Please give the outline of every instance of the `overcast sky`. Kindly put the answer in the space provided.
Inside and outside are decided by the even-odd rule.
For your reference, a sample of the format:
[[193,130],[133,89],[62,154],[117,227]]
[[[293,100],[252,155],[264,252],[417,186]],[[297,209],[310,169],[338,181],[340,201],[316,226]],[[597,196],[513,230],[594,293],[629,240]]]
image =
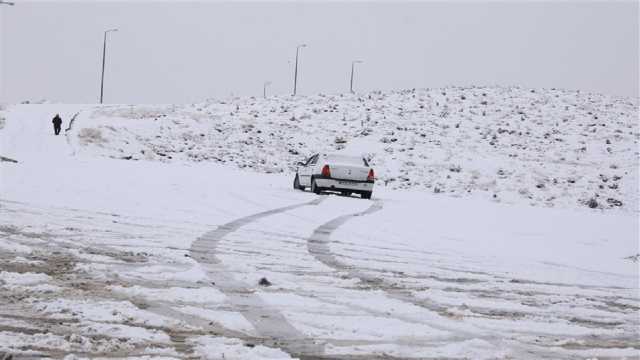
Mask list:
[[638,97],[639,66],[638,1],[566,2],[354,2],[213,2],[28,2],[15,0],[17,6],[0,5],[0,102],[47,99],[60,102],[89,103],[98,101],[103,31],[116,26],[120,31],[109,36],[105,82],[105,103],[183,103],[230,96],[261,96],[263,81],[272,80],[271,94],[291,93],[296,44],[307,43],[300,56],[299,94],[346,92],[349,87],[350,64],[353,59],[364,60],[356,69],[356,88],[360,91],[455,85],[518,85],[528,87],[556,87],[600,92],[613,95]]

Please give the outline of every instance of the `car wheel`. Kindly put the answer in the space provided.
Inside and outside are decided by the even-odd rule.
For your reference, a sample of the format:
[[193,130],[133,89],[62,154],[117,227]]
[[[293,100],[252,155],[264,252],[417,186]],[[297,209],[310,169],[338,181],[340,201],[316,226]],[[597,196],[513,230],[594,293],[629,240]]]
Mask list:
[[311,191],[316,194],[320,194],[320,189],[316,184],[316,183],[315,179],[312,179],[311,184]]
[[296,173],[293,184],[293,188],[299,190],[304,190],[305,188],[304,186],[300,185],[299,178],[298,174]]
[[372,192],[364,192],[362,193],[361,194],[361,198],[366,199],[371,199],[372,195]]

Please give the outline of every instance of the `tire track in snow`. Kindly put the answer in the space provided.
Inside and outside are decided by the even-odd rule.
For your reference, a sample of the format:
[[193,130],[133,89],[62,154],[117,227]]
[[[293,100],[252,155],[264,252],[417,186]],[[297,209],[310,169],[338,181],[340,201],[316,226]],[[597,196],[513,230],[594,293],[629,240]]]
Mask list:
[[[392,298],[404,302],[430,310],[444,316],[448,316],[446,307],[440,304],[423,299],[418,299],[414,297],[408,289],[383,278],[372,275],[352,265],[340,260],[336,254],[332,253],[329,246],[332,233],[349,220],[355,217],[370,215],[384,208],[381,200],[375,200],[373,204],[365,210],[360,212],[345,215],[335,218],[315,229],[311,236],[307,240],[307,247],[309,252],[320,262],[338,271],[346,272],[349,277],[359,279],[367,286],[374,289],[383,291]],[[442,330],[452,331],[451,329],[443,327]]]
[[365,210],[360,212],[345,215],[335,218],[315,229],[311,236],[307,240],[307,247],[309,252],[318,261],[338,271],[346,272],[349,277],[359,279],[365,284],[373,289],[382,290],[394,299],[413,304],[441,314],[447,309],[444,306],[424,300],[419,300],[413,297],[408,290],[391,283],[384,279],[366,273],[361,270],[338,259],[337,255],[332,253],[329,246],[332,233],[349,220],[355,217],[370,215],[384,208],[381,200],[375,200],[373,204]]
[[[453,343],[477,339],[486,341],[497,349],[509,348],[516,357],[557,358],[558,354],[536,344],[531,344],[514,339],[508,339],[501,335],[481,326],[473,330],[449,321],[450,317],[445,306],[428,300],[415,298],[409,289],[385,279],[369,274],[364,271],[339,259],[337,254],[331,252],[330,245],[332,233],[352,218],[369,215],[381,210],[383,206],[381,199],[376,201],[364,211],[340,216],[318,227],[307,240],[307,246],[309,253],[313,255],[315,259],[333,269],[347,274],[349,278],[358,279],[371,289],[382,291],[388,296],[393,299],[429,310],[439,315],[445,323],[429,321],[428,325],[439,330],[450,332],[452,336],[447,340]],[[411,322],[415,322],[402,316],[397,318]]]
[[382,209],[383,205],[381,200],[376,200],[370,207],[363,211],[355,213],[343,215],[335,218],[315,229],[311,236],[307,240],[307,246],[309,253],[313,255],[315,259],[329,267],[342,272],[346,272],[349,277],[359,279],[368,286],[375,289],[382,290],[396,299],[411,303],[437,312],[444,309],[436,304],[426,304],[410,296],[407,291],[381,278],[366,273],[359,269],[340,260],[336,254],[332,253],[329,246],[332,233],[349,220],[355,217],[370,215]]
[[229,303],[235,307],[252,325],[260,336],[266,337],[268,342],[272,342],[272,346],[283,348],[293,354],[305,354],[321,355],[324,351],[324,345],[315,343],[316,341],[299,331],[288,322],[284,315],[261,299],[259,295],[254,293],[255,286],[247,284],[234,278],[230,270],[226,269],[217,255],[217,247],[224,237],[244,226],[269,216],[281,213],[301,207],[317,205],[323,201],[325,197],[319,197],[311,201],[268,210],[234,220],[204,234],[193,243],[190,249],[190,256],[204,267],[210,280],[227,298]]
[[[79,300],[93,302],[107,301],[128,302],[141,311],[155,314],[163,318],[175,320],[175,324],[150,325],[146,321],[133,318],[120,322],[115,320],[109,323],[123,325],[168,334],[170,342],[164,343],[145,342],[141,349],[132,349],[128,355],[144,356],[144,349],[149,346],[169,347],[176,351],[180,358],[196,358],[193,353],[194,343],[188,342],[188,338],[200,336],[220,336],[239,339],[251,343],[261,340],[244,332],[225,327],[222,323],[181,311],[182,306],[201,306],[199,302],[193,303],[152,298],[142,295],[114,292],[112,286],[139,286],[145,289],[165,289],[169,287],[194,288],[191,282],[176,280],[139,280],[131,278],[96,278],[82,272],[73,272],[74,264],[103,264],[109,267],[110,272],[126,271],[132,267],[155,265],[160,264],[145,262],[112,263],[79,258],[79,254],[100,255],[125,261],[118,250],[106,245],[57,240],[61,235],[56,233],[29,231],[20,226],[12,226],[8,213],[23,214],[33,217],[42,217],[46,212],[49,225],[58,222],[51,219],[63,218],[68,226],[88,226],[93,232],[102,224],[113,226],[112,219],[117,216],[119,225],[126,224],[120,219],[132,219],[117,214],[58,207],[42,207],[23,202],[0,199],[0,213],[7,218],[0,222],[0,238],[15,235],[44,241],[36,243],[11,239],[9,242],[31,247],[33,251],[26,258],[42,263],[24,265],[9,263],[13,253],[0,253],[0,271],[23,273],[28,272],[43,273],[52,277],[52,284],[63,289],[64,295],[59,292],[40,292],[32,293],[34,304],[20,304],[11,296],[11,292],[4,293],[0,290],[0,323],[6,318],[22,320],[28,323],[28,327],[11,327],[0,324],[0,331],[8,331],[25,335],[44,332],[63,337],[80,333],[79,326],[86,326],[91,317],[73,317],[69,319],[50,318],[35,306],[53,300]],[[82,353],[74,352],[89,357],[105,355],[104,351],[93,345]],[[67,354],[46,348],[36,348],[45,356],[62,357]],[[78,252],[73,254],[68,251],[74,249]],[[135,222],[126,222],[129,227]],[[111,339],[104,333],[104,339]],[[180,251],[189,249],[174,249]]]
[[366,281],[374,278],[361,272],[355,268],[339,260],[330,250],[329,245],[331,234],[350,219],[356,217],[369,215],[383,209],[382,201],[376,199],[373,204],[365,210],[357,213],[348,214],[337,217],[315,229],[311,236],[307,240],[307,246],[308,250],[317,260],[330,267],[340,271],[347,271],[350,277],[359,278]]
[[[408,289],[384,279],[369,274],[354,266],[341,261],[336,254],[332,253],[329,246],[332,233],[352,218],[369,215],[381,210],[383,206],[382,200],[375,200],[373,204],[364,211],[340,216],[318,227],[307,240],[307,247],[309,252],[316,260],[337,271],[345,272],[349,278],[358,279],[371,289],[383,291],[388,296],[393,299],[429,310],[445,318],[449,315],[446,307],[440,304],[426,300],[415,298]],[[499,346],[500,342],[497,337],[477,334],[464,329],[458,326],[447,326],[429,322],[428,325],[436,329],[452,333],[451,341],[461,341],[473,339],[482,339]],[[409,319],[402,319],[406,321],[412,321]]]

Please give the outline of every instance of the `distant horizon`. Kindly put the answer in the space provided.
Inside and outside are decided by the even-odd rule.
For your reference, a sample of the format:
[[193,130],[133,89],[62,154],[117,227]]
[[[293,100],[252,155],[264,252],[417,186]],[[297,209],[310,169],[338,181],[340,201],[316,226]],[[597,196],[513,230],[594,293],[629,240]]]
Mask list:
[[108,36],[104,102],[116,104],[187,104],[213,99],[261,97],[264,82],[269,80],[268,95],[291,95],[296,44],[309,44],[300,51],[298,95],[335,94],[348,93],[351,60],[364,60],[355,67],[354,89],[360,93],[453,87],[513,87],[578,91],[635,100],[639,98],[639,68],[638,1],[495,2],[491,1],[419,2],[312,1],[294,2],[29,2],[0,7],[0,103],[39,102],[91,104],[98,102],[103,30],[110,28],[120,28]]
[[[594,91],[587,91],[580,89],[534,87],[530,87],[517,85],[488,85],[484,86],[478,85],[463,86],[455,85],[447,85],[449,86],[433,87],[399,88],[395,89],[373,89],[359,92],[351,93],[347,91],[339,92],[323,92],[299,94],[295,96],[291,94],[276,94],[268,95],[266,100],[272,99],[295,98],[305,98],[321,96],[352,96],[356,97],[363,96],[378,92],[385,93],[395,93],[414,90],[418,91],[423,90],[462,89],[490,89],[494,88],[527,90],[544,91],[560,91],[568,93],[578,93],[588,95],[594,95],[607,97],[618,100],[631,102],[636,106],[640,106],[640,97],[635,97],[613,95]],[[184,105],[200,104],[209,101],[231,101],[235,99],[249,99],[264,100],[263,96],[253,95],[226,95],[228,96],[203,98],[192,102],[177,103],[165,102],[118,103],[80,102],[71,102],[53,101],[49,99],[26,99],[18,102],[8,103],[4,103],[0,102],[0,105],[36,105],[40,104],[83,105],[120,106],[134,106],[175,105],[179,106]]]

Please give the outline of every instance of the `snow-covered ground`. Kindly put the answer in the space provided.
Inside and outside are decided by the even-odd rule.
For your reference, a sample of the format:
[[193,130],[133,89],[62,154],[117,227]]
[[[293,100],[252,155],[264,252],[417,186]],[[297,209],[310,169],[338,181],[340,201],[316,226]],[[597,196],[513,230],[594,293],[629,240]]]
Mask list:
[[[640,358],[640,306],[638,256],[638,109],[628,101],[559,90],[477,89],[458,88],[382,94],[236,100],[187,106],[157,106],[15,105],[0,112],[0,155],[19,162],[0,161],[0,351],[17,357],[270,359],[517,358]],[[346,151],[365,152],[373,158],[379,177],[372,201],[291,190],[291,165],[311,152],[342,148]],[[50,118],[58,111],[66,122],[77,114],[72,129],[54,137]],[[593,196],[601,209],[591,209],[582,203]],[[608,198],[622,201],[617,207]]]

